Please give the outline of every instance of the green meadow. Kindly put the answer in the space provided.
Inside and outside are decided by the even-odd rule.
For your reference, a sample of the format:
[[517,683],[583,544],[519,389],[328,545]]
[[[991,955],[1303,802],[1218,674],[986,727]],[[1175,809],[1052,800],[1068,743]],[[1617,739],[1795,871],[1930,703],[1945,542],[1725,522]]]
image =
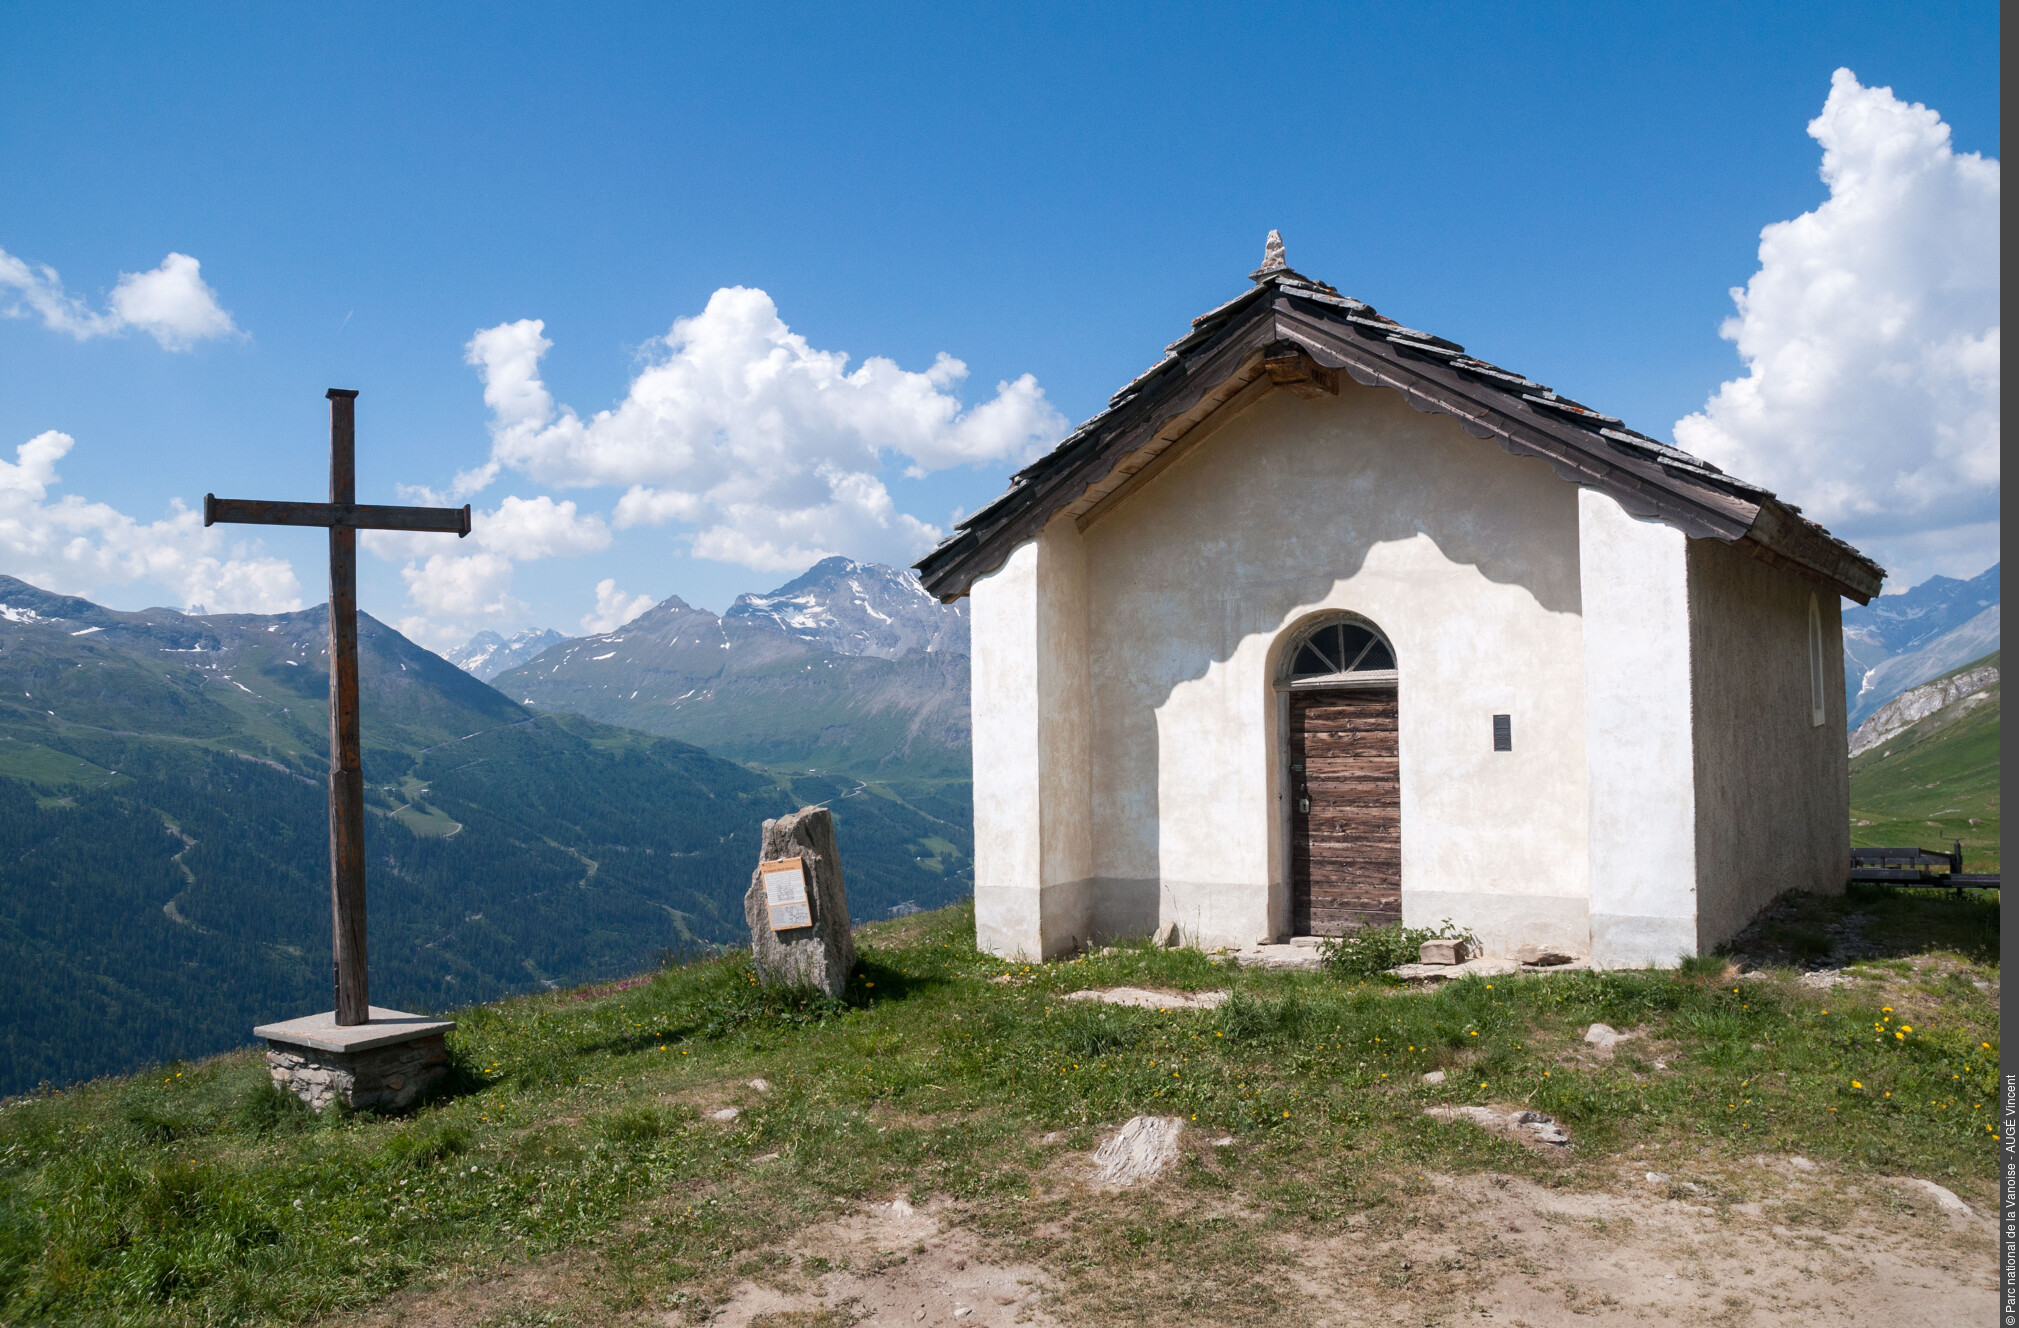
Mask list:
[[[1850,763],[1851,842],[1855,846],[1919,846],[1947,850],[1953,841],[1963,841],[1965,870],[1976,872],[2000,871],[2000,689],[1996,685],[1958,705],[1948,707]],[[1951,673],[2000,664],[1998,651]]]
[[[0,1112],[0,1323],[293,1324],[544,1261],[594,1259],[593,1290],[549,1322],[600,1322],[644,1311],[704,1313],[734,1278],[764,1271],[785,1235],[874,1198],[953,1199],[989,1239],[1060,1269],[1083,1318],[1153,1322],[1182,1303],[1267,1306],[1274,1237],[1327,1232],[1352,1214],[1375,1230],[1408,1222],[1417,1179],[1429,1171],[1518,1175],[1568,1189],[1600,1184],[1625,1155],[1694,1158],[1700,1175],[1758,1153],[1800,1153],[1850,1174],[1933,1177],[1974,1203],[1992,1201],[1998,907],[1994,902],[1872,893],[1808,902],[1818,925],[1849,910],[1883,914],[1888,945],[1847,989],[1811,990],[1788,968],[1740,976],[1720,958],[1678,970],[1466,978],[1432,992],[1320,973],[1244,971],[1197,952],[1131,947],[1046,965],[1007,964],[977,952],[967,906],[862,929],[858,977],[841,1003],[760,988],[741,955],[668,968],[632,985],[530,996],[461,1011],[449,1092],[404,1118],[307,1113],[272,1087],[253,1050],[12,1100]],[[1178,1198],[1145,1214],[1073,1199],[1060,1163],[1136,1113],[1174,1115],[1233,1144],[1196,1153],[1163,1186]],[[1526,1106],[1552,1114],[1573,1137],[1569,1149],[1540,1150],[1423,1112],[1443,1103]],[[1170,1013],[1064,1000],[1075,989],[1120,985],[1232,991],[1219,1010]],[[1594,1021],[1634,1033],[1609,1060],[1588,1055],[1581,1034]],[[1237,1193],[1252,1215],[1232,1236],[1224,1209]],[[726,1124],[709,1113],[733,1102],[743,1111]]]

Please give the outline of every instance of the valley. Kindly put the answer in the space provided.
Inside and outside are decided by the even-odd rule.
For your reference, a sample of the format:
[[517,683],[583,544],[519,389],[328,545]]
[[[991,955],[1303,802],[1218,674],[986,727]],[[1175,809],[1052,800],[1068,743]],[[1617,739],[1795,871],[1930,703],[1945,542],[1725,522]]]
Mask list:
[[[1850,765],[1851,844],[1858,846],[1919,846],[1946,851],[1953,841],[1963,842],[1965,871],[2000,871],[2000,687],[1996,681],[1933,711],[1852,758]],[[1999,653],[1993,652],[1932,681],[1928,690],[1951,676],[1998,669]]]
[[[0,577],[0,974],[9,1013],[0,1030],[0,1094],[243,1045],[254,1023],[313,1011],[329,1004],[324,613],[192,616],[160,609],[125,614]],[[965,771],[905,785],[803,769],[778,777],[683,742],[519,704],[368,617],[360,619],[374,1001],[424,1011],[635,972],[671,954],[697,954],[737,941],[759,821],[807,802],[833,802],[853,906],[864,919],[962,898],[971,888]]]

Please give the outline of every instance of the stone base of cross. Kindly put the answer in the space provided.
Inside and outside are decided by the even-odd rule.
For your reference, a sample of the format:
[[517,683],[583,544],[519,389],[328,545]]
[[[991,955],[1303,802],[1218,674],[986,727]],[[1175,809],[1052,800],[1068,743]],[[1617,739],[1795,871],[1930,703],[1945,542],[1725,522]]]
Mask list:
[[256,1028],[254,1034],[268,1041],[268,1061],[276,1082],[318,1109],[339,1098],[357,1108],[396,1109],[412,1102],[447,1069],[444,1035],[455,1024],[369,1005],[367,964],[363,773],[360,742],[356,588],[356,532],[361,528],[470,534],[471,507],[457,509],[358,505],[355,497],[355,390],[330,389],[330,495],[328,503],[277,502],[205,497],[205,522],[325,527],[329,531],[330,753],[329,816],[335,1006],[332,1011]]

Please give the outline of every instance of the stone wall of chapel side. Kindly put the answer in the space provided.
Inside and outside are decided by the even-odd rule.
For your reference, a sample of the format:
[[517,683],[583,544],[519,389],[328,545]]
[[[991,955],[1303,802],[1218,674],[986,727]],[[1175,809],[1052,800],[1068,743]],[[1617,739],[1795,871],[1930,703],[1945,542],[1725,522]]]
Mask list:
[[1686,536],[1659,522],[1631,517],[1610,497],[1591,489],[1578,489],[1581,548],[1586,741],[1589,758],[1589,863],[1592,959],[1602,966],[1666,965],[1698,952],[1696,772],[1692,731],[1688,554]]
[[[1346,382],[1337,398],[1302,399],[1283,391],[1265,398],[1090,525],[1085,533],[1091,750],[1092,859],[1091,924],[1096,941],[1177,922],[1188,941],[1216,947],[1279,938],[1288,916],[1287,809],[1281,775],[1284,709],[1271,683],[1287,635],[1322,612],[1347,609],[1377,623],[1393,641],[1399,664],[1403,909],[1411,924],[1454,918],[1496,950],[1533,942],[1587,950],[1584,658],[1579,607],[1578,491],[1544,467],[1464,434],[1450,418],[1414,413],[1397,394]],[[1492,715],[1514,716],[1514,752],[1492,752]]]
[[1087,797],[1088,757],[1084,569],[1078,534],[1069,523],[1055,526],[1016,550],[999,571],[977,581],[972,590],[972,690],[977,941],[982,949],[1007,958],[1047,959],[1084,942],[1089,932],[1087,881],[1090,855]]
[[[1720,541],[1692,540],[1688,548],[1691,660],[1697,821],[1695,834],[1699,890],[1697,944],[1704,953],[1742,928],[1777,894],[1791,889],[1840,894],[1849,872],[1846,727],[1839,597],[1789,572],[1773,568]],[[1823,648],[1824,722],[1814,724],[1809,644],[1811,599],[1819,609]]]

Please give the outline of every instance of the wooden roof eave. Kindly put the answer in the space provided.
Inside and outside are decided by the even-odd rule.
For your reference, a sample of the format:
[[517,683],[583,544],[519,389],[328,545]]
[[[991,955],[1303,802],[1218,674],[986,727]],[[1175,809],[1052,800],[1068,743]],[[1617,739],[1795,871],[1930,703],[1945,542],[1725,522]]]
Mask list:
[[1042,464],[1025,470],[1030,479],[972,517],[958,535],[917,563],[925,589],[947,603],[967,593],[974,581],[999,569],[1014,549],[1037,534],[1060,511],[1081,501],[1092,487],[1109,477],[1124,459],[1161,439],[1175,442],[1239,393],[1261,373],[1262,350],[1272,341],[1273,320],[1260,316],[1231,322],[1217,336],[1192,349],[1172,371],[1157,377],[1148,391],[1111,409],[1068,455],[1057,457],[1048,474]]
[[1410,364],[1392,343],[1361,337],[1286,309],[1277,320],[1283,337],[1303,344],[1319,363],[1344,370],[1362,385],[1395,389],[1417,411],[1449,415],[1473,437],[1493,440],[1511,454],[1544,460],[1565,481],[1602,489],[1634,515],[1662,519],[1693,536],[1737,540],[1752,526],[1756,506],[1729,494],[1707,490],[1701,495],[1677,494],[1672,480],[1654,463],[1619,457],[1594,436],[1589,442],[1571,435],[1583,432],[1526,407],[1504,408],[1493,400],[1467,391],[1457,371],[1433,361]]
[[1754,524],[1739,542],[1740,548],[1765,562],[1821,582],[1832,590],[1863,605],[1880,593],[1885,572],[1876,562],[1855,553],[1777,499],[1770,497],[1760,505]]
[[1405,353],[1385,341],[1359,340],[1289,309],[1278,325],[1285,338],[1302,343],[1320,363],[1342,369],[1363,385],[1388,387],[1403,394],[1416,410],[1451,415],[1469,434],[1498,441],[1509,453],[1543,458],[1563,479],[1601,489],[1634,515],[1664,520],[1692,537],[1720,539],[1765,562],[1813,580],[1862,604],[1878,594],[1884,574],[1878,566],[1802,519],[1772,495],[1756,489],[1688,474],[1654,460],[1603,454],[1601,437],[1582,438],[1583,430],[1532,411],[1529,419],[1458,389],[1458,372],[1439,363],[1404,364]]

